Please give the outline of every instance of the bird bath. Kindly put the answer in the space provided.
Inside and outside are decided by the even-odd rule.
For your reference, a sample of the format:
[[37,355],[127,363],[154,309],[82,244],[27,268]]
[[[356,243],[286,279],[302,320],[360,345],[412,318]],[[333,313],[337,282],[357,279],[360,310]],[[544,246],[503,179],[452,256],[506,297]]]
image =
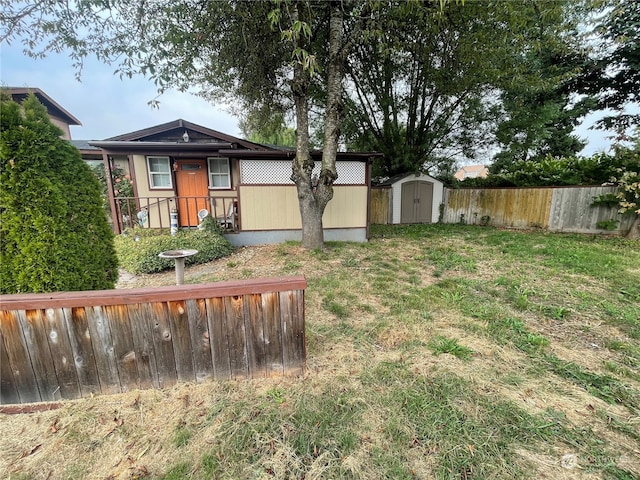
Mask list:
[[186,257],[194,255],[198,253],[198,250],[188,249],[177,249],[179,250],[174,250],[162,252],[158,255],[160,258],[175,259],[176,284],[181,286],[184,282],[184,266]]

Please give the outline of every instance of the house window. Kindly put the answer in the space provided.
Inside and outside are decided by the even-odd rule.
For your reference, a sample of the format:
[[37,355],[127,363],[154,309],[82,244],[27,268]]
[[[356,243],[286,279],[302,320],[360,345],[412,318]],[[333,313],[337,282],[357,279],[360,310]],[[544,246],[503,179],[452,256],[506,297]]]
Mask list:
[[172,188],[172,181],[171,176],[170,161],[169,157],[161,157],[149,156],[147,159],[150,187],[153,188]]
[[216,158],[208,158],[209,174],[209,187],[213,189],[229,189],[231,186],[229,158]]

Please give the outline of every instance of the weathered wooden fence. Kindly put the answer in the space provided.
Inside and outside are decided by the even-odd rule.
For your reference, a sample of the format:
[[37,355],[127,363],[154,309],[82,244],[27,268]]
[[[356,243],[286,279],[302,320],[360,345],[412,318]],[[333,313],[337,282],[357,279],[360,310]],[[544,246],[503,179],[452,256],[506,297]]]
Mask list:
[[390,195],[391,189],[388,187],[377,187],[371,189],[370,200],[370,224],[386,224],[390,222],[390,214],[391,210],[390,203]]
[[0,296],[0,404],[72,399],[97,394],[117,393],[139,388],[163,388],[179,382],[202,382],[215,379],[296,375],[304,371],[306,358],[304,312],[305,277],[280,278],[152,288]]
[[605,231],[597,227],[597,222],[609,220],[619,220],[617,228],[608,233],[623,234],[630,230],[633,220],[632,216],[618,216],[616,207],[592,206],[594,197],[618,191],[616,187],[592,186],[575,187],[496,188],[475,188],[447,189],[445,193],[445,210],[443,219],[444,223],[458,223],[462,222],[470,224],[488,223],[495,226],[518,228],[543,228],[551,231],[585,233],[601,233]]

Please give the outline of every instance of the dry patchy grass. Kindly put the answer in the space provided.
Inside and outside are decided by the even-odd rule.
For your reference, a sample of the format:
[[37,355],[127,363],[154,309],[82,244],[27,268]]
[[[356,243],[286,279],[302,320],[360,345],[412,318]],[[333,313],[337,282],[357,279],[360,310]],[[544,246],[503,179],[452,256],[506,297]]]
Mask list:
[[[632,478],[640,476],[640,338],[639,248],[623,241],[501,231],[471,227],[424,227],[403,229],[381,228],[369,244],[329,244],[324,251],[307,252],[295,243],[239,249],[227,258],[186,269],[186,283],[304,274],[309,282],[306,297],[308,355],[306,375],[293,379],[263,379],[180,385],[161,391],[138,391],[66,402],[57,410],[21,415],[1,415],[0,477],[13,479],[246,478],[425,478],[538,478],[561,479]],[[173,284],[174,274],[170,272],[122,278],[119,288]],[[454,348],[445,354],[433,346],[436,337],[471,352],[467,359]],[[608,250],[607,267],[618,271],[611,273],[598,270],[598,255]]]

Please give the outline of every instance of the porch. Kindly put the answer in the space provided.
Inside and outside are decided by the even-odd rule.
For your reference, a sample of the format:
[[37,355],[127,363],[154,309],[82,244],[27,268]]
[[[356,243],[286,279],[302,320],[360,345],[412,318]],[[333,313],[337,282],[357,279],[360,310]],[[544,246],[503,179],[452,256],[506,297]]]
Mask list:
[[183,196],[155,197],[118,197],[114,199],[116,215],[112,215],[113,229],[115,234],[119,234],[129,228],[190,228],[197,227],[203,219],[208,215],[217,220],[226,233],[239,232],[239,216],[238,201],[236,197],[190,196]]

